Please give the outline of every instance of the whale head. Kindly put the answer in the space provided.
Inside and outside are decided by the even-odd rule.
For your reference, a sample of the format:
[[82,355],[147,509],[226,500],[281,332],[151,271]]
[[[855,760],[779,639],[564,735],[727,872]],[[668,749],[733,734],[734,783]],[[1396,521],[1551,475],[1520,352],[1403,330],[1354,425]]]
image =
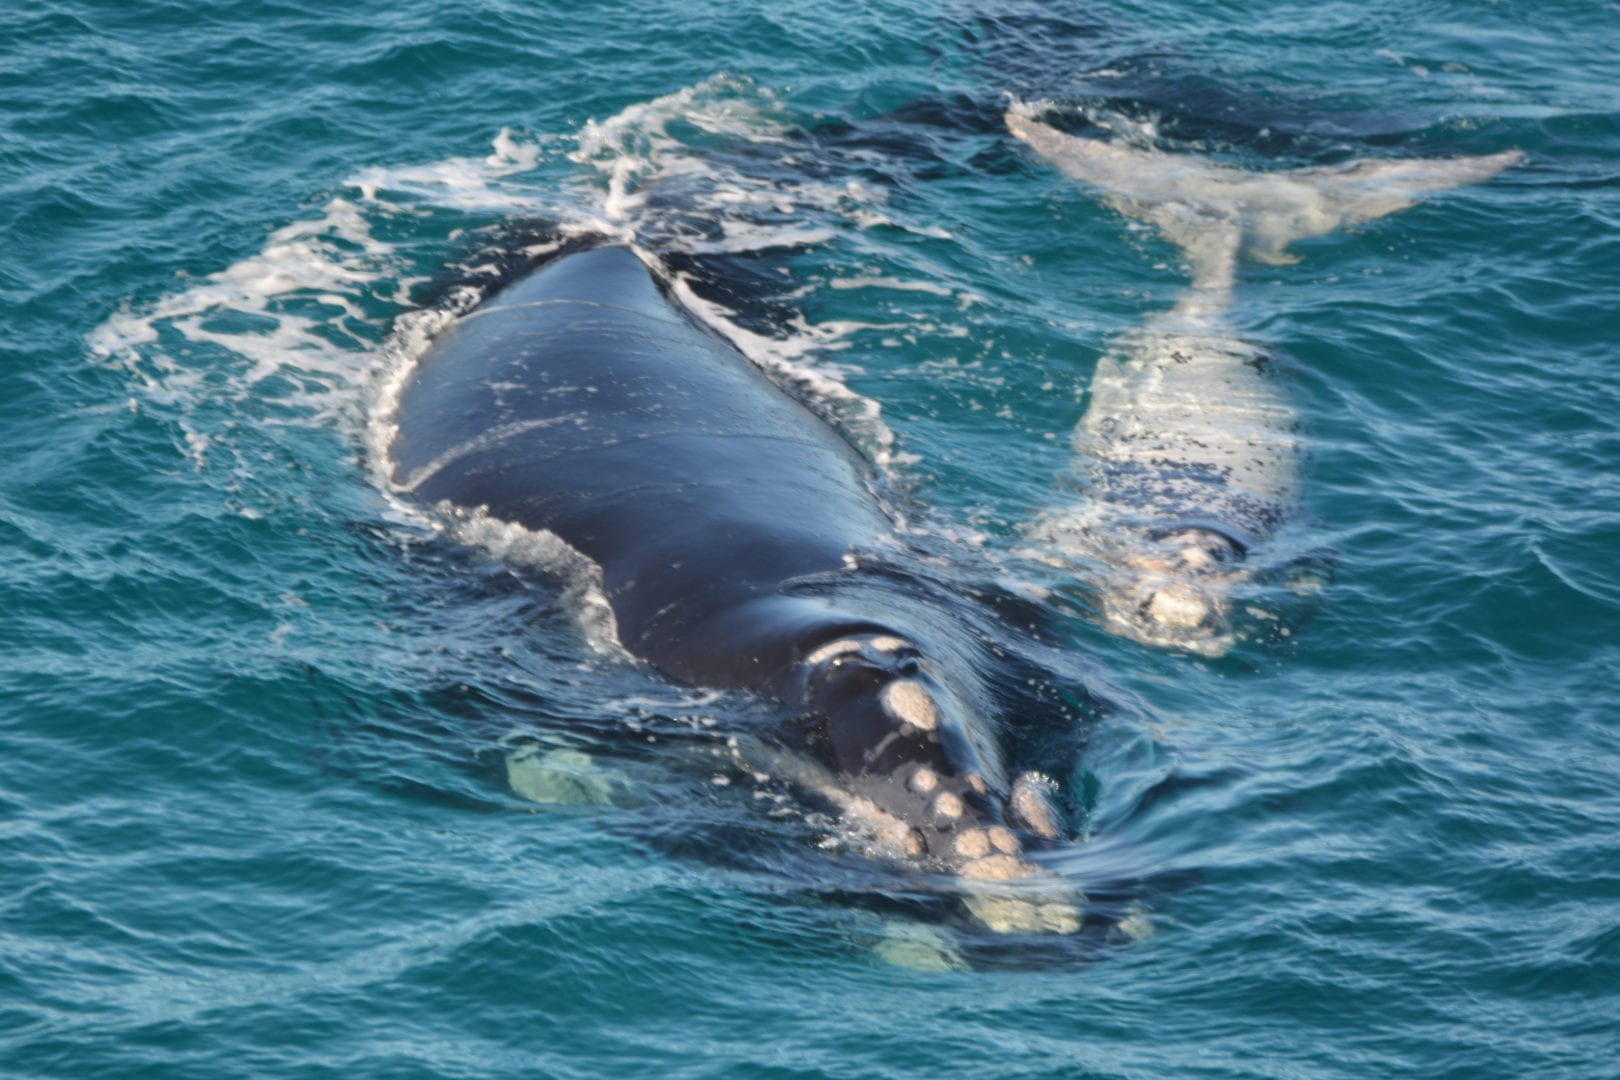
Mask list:
[[1008,781],[1000,766],[972,735],[971,715],[914,643],[893,633],[860,633],[824,642],[807,651],[799,664],[811,747],[824,766],[815,789],[839,808],[847,825],[865,838],[872,853],[956,875],[969,913],[991,929],[1003,932],[1073,932],[1081,924],[1077,895],[1030,859],[1029,851],[1061,839],[1064,833],[1050,800],[1050,784],[1030,773]]
[[1236,641],[1231,620],[1232,592],[1242,579],[1243,547],[1224,535],[1205,528],[1189,528],[1130,544],[1128,553],[1120,552],[1100,585],[1102,616],[1114,631],[1147,644],[1167,646],[1210,657],[1223,656]]

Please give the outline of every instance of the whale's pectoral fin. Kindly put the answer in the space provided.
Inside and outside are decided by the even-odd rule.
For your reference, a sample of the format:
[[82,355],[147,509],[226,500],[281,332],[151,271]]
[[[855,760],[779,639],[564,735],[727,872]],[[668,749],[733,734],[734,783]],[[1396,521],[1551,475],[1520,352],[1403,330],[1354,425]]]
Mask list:
[[547,748],[535,742],[523,741],[507,753],[506,768],[508,782],[513,792],[523,799],[542,805],[565,807],[612,806],[620,802],[624,778],[597,765],[589,754],[570,748]]
[[1276,264],[1298,261],[1287,249],[1291,242],[1378,218],[1414,205],[1426,195],[1485,180],[1524,159],[1519,150],[1474,157],[1392,160],[1358,160],[1341,165],[1272,172],[1249,171],[1192,155],[1182,155],[1071,135],[1011,110],[1004,116],[1009,131],[1066,175],[1104,190],[1108,203],[1127,215],[1149,222],[1186,252],[1197,284],[1207,287],[1229,287],[1238,248],[1259,261]]
[[874,949],[877,956],[888,965],[915,972],[939,973],[969,969],[969,965],[960,951],[944,932],[935,927],[908,921],[886,920],[882,928],[883,936]]

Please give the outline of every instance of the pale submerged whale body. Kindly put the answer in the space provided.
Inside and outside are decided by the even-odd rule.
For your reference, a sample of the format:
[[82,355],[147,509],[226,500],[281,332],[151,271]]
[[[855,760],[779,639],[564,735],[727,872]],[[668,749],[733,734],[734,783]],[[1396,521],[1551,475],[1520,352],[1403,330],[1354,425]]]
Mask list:
[[[1243,613],[1274,618],[1239,601],[1265,563],[1256,551],[1296,511],[1303,449],[1299,418],[1273,375],[1265,350],[1235,337],[1227,327],[1240,255],[1271,263],[1290,263],[1289,243],[1394,213],[1435,192],[1484,180],[1521,160],[1519,151],[1448,159],[1370,160],[1272,173],[1250,172],[1204,159],[1070,135],[1013,109],[1004,118],[1009,131],[1064,174],[1098,190],[1110,207],[1153,225],[1183,252],[1193,280],[1174,306],[1124,338],[1100,361],[1089,390],[1089,404],[1075,435],[1085,502],[1045,516],[1030,529],[1048,561],[1072,561],[1099,576],[1100,614],[1107,628],[1130,639],[1209,656],[1221,656],[1234,645]],[[1307,592],[1320,582],[1302,565],[1289,584]]]
[[[765,377],[733,345],[697,323],[634,250],[618,245],[562,255],[465,315],[424,354],[399,400],[391,452],[395,482],[421,500],[554,535],[595,563],[624,650],[678,680],[695,686],[747,688],[780,700],[799,718],[774,740],[783,751],[775,766],[832,803],[881,855],[961,875],[970,912],[994,931],[1073,932],[1081,923],[1077,897],[1026,859],[1026,845],[1059,839],[1060,827],[1040,778],[1005,775],[985,694],[965,657],[915,605],[880,588],[847,589],[851,554],[891,532],[891,522],[867,485],[867,465],[837,432]],[[1033,898],[1029,886],[1043,879],[1054,887]],[[992,895],[1006,881],[1019,895]]]

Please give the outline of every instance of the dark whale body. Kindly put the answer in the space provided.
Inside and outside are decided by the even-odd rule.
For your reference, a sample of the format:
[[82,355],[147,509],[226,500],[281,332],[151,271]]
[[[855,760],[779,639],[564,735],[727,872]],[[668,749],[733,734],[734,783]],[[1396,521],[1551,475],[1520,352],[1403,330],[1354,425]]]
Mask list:
[[781,666],[805,622],[827,618],[812,600],[790,600],[776,592],[783,580],[840,570],[845,553],[888,530],[889,522],[864,485],[862,461],[836,433],[773,385],[751,363],[669,301],[639,257],[617,246],[567,256],[507,289],[465,318],[425,356],[398,410],[400,434],[392,450],[398,479],[427,501],[486,508],[494,517],[556,534],[599,564],[624,647],[680,680],[706,686],[761,686],[760,673]]
[[868,486],[866,464],[839,434],[759,372],[733,345],[696,323],[628,247],[606,247],[563,256],[506,289],[458,322],[428,350],[400,400],[392,452],[396,482],[430,504],[446,503],[554,534],[597,563],[624,648],[678,680],[695,685],[748,688],[778,698],[810,723],[791,725],[786,735],[837,779],[850,804],[868,808],[899,854],[935,856],[975,877],[1015,877],[1034,869],[1014,858],[1023,844],[1000,824],[1009,818],[1032,832],[1055,837],[1057,828],[1032,793],[1007,782],[987,746],[961,663],[947,662],[926,617],[879,589],[840,590],[850,552],[890,532],[890,522]]

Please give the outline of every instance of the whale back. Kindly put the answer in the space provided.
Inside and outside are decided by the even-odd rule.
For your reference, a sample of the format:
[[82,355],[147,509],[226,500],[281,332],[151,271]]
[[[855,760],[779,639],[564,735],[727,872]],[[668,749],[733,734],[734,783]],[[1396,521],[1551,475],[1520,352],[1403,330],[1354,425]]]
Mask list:
[[678,678],[707,685],[762,685],[819,614],[781,596],[784,581],[841,570],[846,552],[888,530],[889,522],[866,485],[866,465],[839,434],[770,381],[731,344],[702,326],[667,294],[641,259],[627,247],[607,247],[564,256],[521,280],[461,319],[428,350],[401,397],[391,452],[396,482],[425,501],[487,511],[492,517],[556,535],[599,564],[624,646]]

